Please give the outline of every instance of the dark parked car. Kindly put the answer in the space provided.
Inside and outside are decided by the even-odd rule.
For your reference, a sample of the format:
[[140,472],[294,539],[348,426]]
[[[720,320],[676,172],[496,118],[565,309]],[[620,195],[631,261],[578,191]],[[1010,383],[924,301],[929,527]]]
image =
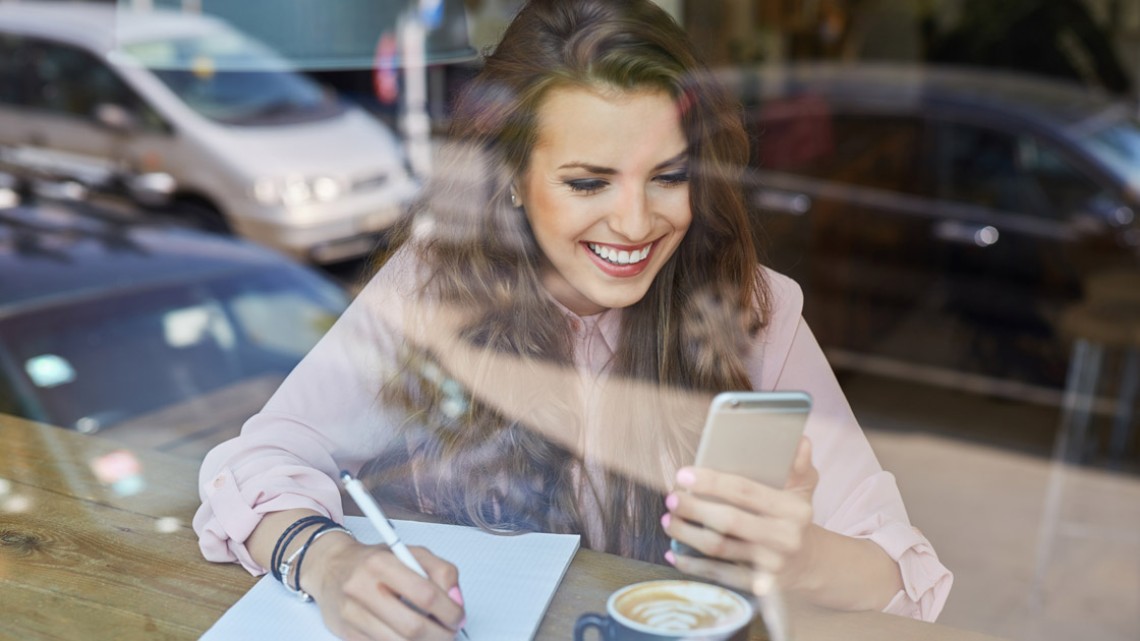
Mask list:
[[10,190],[0,189],[8,196],[0,199],[0,411],[86,432],[104,432],[133,446],[163,449],[187,456],[199,456],[211,445],[234,434],[244,418],[258,409],[275,387],[325,331],[348,303],[342,290],[317,272],[252,244],[173,227],[127,225],[110,213],[82,203],[38,203],[32,206],[13,206]]
[[1140,125],[1136,107],[1078,87],[1020,76],[979,71],[872,66],[809,66],[732,72],[726,79],[744,101],[754,152],[748,190],[760,217],[769,264],[795,278],[806,291],[805,315],[835,364],[965,387],[993,386],[1033,394],[1062,384],[1068,352],[1057,325],[1063,309],[1082,297],[1082,282],[1100,269],[1140,266]]

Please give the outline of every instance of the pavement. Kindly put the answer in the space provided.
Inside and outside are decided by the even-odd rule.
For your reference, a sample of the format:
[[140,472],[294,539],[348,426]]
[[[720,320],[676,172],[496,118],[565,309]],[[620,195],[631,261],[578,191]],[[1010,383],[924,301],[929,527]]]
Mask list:
[[1135,641],[1140,638],[1140,484],[1134,447],[1121,471],[1110,471],[1099,465],[1072,467],[1053,462],[1051,454],[1060,412],[1055,408],[958,392],[860,374],[843,375],[841,382],[883,466],[895,474],[913,524],[924,532],[955,577],[953,591],[938,622],[1019,641],[1067,641],[1078,638],[1100,641]]

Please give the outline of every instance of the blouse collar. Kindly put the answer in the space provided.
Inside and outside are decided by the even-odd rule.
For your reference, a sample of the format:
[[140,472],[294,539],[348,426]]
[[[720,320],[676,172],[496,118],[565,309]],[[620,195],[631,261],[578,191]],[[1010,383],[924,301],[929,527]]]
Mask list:
[[598,313],[583,316],[572,311],[552,296],[548,297],[570,321],[576,340],[581,341],[587,340],[593,335],[600,337],[608,355],[612,356],[618,343],[618,335],[620,330],[621,310],[610,308]]

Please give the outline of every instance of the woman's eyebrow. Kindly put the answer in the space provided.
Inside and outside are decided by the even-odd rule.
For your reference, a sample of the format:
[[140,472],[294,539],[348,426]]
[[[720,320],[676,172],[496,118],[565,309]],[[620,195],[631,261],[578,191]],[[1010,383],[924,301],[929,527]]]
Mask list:
[[559,166],[558,169],[564,169],[577,168],[584,169],[591,173],[607,175],[613,175],[618,173],[616,169],[589,164],[584,162],[574,161]]
[[653,169],[655,171],[674,165],[686,160],[689,152],[688,147],[676,155],[656,165]]
[[[615,169],[578,161],[573,161],[559,165],[558,170],[576,168],[583,169],[591,173],[603,175],[614,175],[619,172]],[[687,148],[678,154],[656,165],[652,170],[656,171],[677,164],[687,158],[688,152]]]

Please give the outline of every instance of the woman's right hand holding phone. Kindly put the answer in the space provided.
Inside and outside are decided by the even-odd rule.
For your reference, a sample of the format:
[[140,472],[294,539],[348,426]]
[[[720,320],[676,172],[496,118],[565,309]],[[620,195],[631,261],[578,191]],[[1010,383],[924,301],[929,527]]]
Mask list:
[[458,585],[458,571],[454,566],[421,547],[409,546],[410,551],[430,577],[425,579],[403,564],[386,546],[362,544],[347,536],[327,536],[315,541],[308,553],[301,585],[316,601],[326,625],[337,636],[348,641],[365,640],[452,640],[464,621],[464,612]]
[[666,559],[683,572],[759,594],[766,593],[772,577],[777,577],[785,587],[795,587],[808,569],[813,544],[812,499],[818,480],[818,473],[811,461],[811,442],[805,437],[801,437],[790,473],[782,490],[743,477],[703,468],[684,468],[678,472],[678,486],[687,491],[671,493],[666,500],[667,513],[662,522],[668,536],[699,551],[704,557],[668,553]]

